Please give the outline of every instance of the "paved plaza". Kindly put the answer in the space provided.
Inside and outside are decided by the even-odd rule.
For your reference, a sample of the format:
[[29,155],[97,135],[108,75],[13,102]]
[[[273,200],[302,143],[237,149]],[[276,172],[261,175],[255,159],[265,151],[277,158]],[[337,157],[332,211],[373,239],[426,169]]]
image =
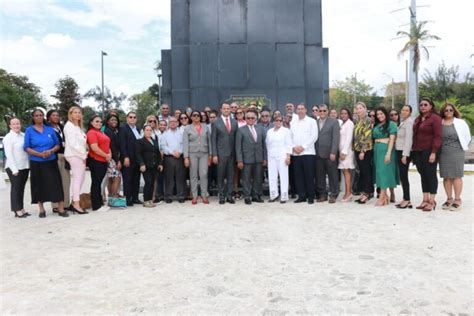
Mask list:
[[[33,216],[26,219],[15,219],[9,211],[9,190],[0,191],[1,272],[0,289],[0,314],[187,314],[237,314],[268,315],[323,314],[374,314],[473,315],[473,175],[465,177],[464,204],[462,212],[443,211],[439,206],[435,212],[425,213],[414,209],[398,210],[392,205],[381,208],[374,207],[375,200],[364,206],[355,203],[319,204],[269,203],[246,206],[241,200],[235,205],[219,205],[214,197],[209,206],[173,203],[149,209],[138,206],[123,210],[114,209],[62,218],[49,212],[46,219],[38,219],[36,210],[27,205]],[[410,176],[414,203],[418,204],[421,198],[419,175],[412,172]],[[438,205],[446,199],[440,184]],[[401,197],[401,188],[396,188],[397,198]],[[26,199],[29,204],[29,185]]]

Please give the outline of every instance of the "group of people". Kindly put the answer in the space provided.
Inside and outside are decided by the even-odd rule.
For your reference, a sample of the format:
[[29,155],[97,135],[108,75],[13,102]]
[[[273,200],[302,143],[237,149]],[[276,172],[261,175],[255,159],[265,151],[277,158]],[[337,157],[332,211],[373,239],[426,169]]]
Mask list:
[[[188,107],[184,112],[177,110],[172,116],[169,104],[162,104],[158,115],[148,115],[144,126],[137,126],[137,114],[133,111],[126,114],[126,122],[121,122],[117,112],[108,112],[104,123],[100,115],[92,115],[85,130],[80,106],[70,106],[66,123],[62,125],[58,111],[52,109],[45,114],[39,109],[33,111],[31,124],[23,134],[20,119],[11,118],[9,122],[10,131],[3,140],[6,157],[5,168],[11,182],[11,209],[16,217],[23,218],[30,215],[24,208],[24,190],[29,175],[31,186],[31,202],[39,206],[39,217],[46,217],[44,202],[51,202],[55,213],[66,218],[69,210],[77,214],[88,214],[80,205],[80,197],[88,166],[91,176],[90,197],[93,211],[101,209],[109,198],[124,198],[127,206],[142,204],[146,207],[155,207],[157,203],[172,203],[174,196],[182,204],[189,196],[193,205],[199,203],[209,204],[209,185],[216,182],[218,193],[218,202],[234,204],[241,190],[245,204],[264,203],[262,185],[266,177],[269,185],[269,202],[285,203],[292,197],[295,203],[336,203],[343,182],[345,191],[339,201],[348,202],[358,195],[357,203],[366,204],[377,191],[378,199],[375,205],[382,206],[395,201],[394,188],[401,182],[404,196],[395,207],[412,208],[408,175],[409,163],[413,161],[421,177],[423,200],[417,208],[429,212],[436,207],[438,161],[447,197],[443,209],[460,210],[465,152],[471,139],[469,128],[454,105],[447,102],[438,113],[433,102],[427,98],[422,98],[419,107],[419,115],[413,119],[411,105],[403,106],[400,113],[380,107],[369,112],[364,102],[355,103],[354,114],[346,106],[338,112],[324,104],[312,106],[310,116],[304,104],[295,106],[291,103],[285,104],[285,113],[264,109],[258,112],[256,102],[247,107],[234,103],[222,102],[219,113],[206,106],[202,112]],[[143,202],[139,200],[140,177],[144,179]],[[119,191],[123,184],[123,196]]]

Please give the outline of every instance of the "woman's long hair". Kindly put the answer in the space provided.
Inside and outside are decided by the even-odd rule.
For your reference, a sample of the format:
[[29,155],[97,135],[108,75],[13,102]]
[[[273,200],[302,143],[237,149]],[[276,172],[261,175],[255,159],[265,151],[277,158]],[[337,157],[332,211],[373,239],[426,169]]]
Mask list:
[[[386,108],[382,107],[378,107],[375,111],[375,125],[381,125],[382,134],[387,135],[389,134],[389,126],[391,121],[390,120],[388,112]],[[377,112],[382,112],[385,116],[385,123],[380,122],[377,116]]]

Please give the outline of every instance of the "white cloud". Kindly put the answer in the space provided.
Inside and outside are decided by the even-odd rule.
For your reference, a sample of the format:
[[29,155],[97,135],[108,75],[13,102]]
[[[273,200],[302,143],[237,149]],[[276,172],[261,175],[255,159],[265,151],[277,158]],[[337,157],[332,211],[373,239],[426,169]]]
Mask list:
[[73,40],[70,35],[57,33],[50,33],[43,37],[42,42],[44,44],[47,46],[55,48],[63,48],[68,46],[72,44]]

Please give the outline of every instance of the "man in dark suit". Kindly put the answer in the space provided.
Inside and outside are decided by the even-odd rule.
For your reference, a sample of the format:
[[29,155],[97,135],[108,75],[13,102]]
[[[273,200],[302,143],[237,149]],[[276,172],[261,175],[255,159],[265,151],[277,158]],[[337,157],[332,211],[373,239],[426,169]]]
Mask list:
[[265,139],[266,135],[263,127],[256,125],[257,113],[256,111],[248,111],[246,114],[246,125],[239,128],[236,135],[236,154],[237,166],[242,171],[243,192],[246,204],[250,205],[252,201],[261,203],[264,201],[261,199],[262,191],[262,176],[263,168],[266,164],[266,154]]
[[[227,199],[228,203],[234,204],[235,202],[232,196],[234,170],[235,158],[235,136],[238,128],[238,124],[234,119],[230,117],[230,106],[228,103],[224,102],[221,107],[221,115],[211,126],[211,143],[212,147],[213,163],[217,165],[217,172],[219,196],[219,203],[223,205]],[[226,180],[226,187],[224,184],[224,180]]]
[[315,145],[316,151],[316,174],[318,198],[316,202],[324,202],[328,200],[328,194],[326,184],[326,175],[329,180],[329,186],[330,192],[329,203],[335,203],[337,197],[339,193],[339,184],[338,169],[337,154],[339,146],[340,134],[340,126],[338,120],[329,117],[328,109],[327,105],[323,104],[319,106],[319,117],[317,120],[319,132],[319,137]]
[[137,116],[135,112],[129,112],[127,115],[127,123],[120,128],[119,136],[120,144],[120,154],[123,168],[122,169],[123,182],[124,194],[126,198],[128,206],[133,206],[133,204],[143,204],[138,198],[140,181],[140,166],[137,162],[136,157],[136,143],[141,137],[136,125],[137,120]]

